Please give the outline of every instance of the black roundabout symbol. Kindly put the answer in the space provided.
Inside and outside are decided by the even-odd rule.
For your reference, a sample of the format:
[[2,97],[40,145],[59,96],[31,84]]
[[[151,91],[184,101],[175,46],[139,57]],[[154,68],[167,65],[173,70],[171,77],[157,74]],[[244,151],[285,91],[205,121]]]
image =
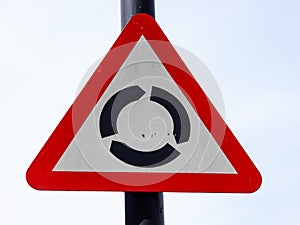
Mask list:
[[[110,152],[121,161],[134,166],[145,167],[157,167],[169,163],[180,155],[180,152],[168,143],[159,149],[148,152],[144,152],[131,148],[125,143],[113,140],[110,147]],[[104,138],[118,133],[117,126],[117,119],[121,111],[124,107],[132,102],[137,101],[146,93],[137,85],[122,89],[116,93],[106,102],[100,115],[99,125],[101,137]],[[190,134],[190,121],[187,112],[179,100],[175,96],[160,88],[153,86],[151,93],[150,100],[159,104],[165,108],[171,116],[173,123],[173,133],[176,143],[180,144],[188,141]]]

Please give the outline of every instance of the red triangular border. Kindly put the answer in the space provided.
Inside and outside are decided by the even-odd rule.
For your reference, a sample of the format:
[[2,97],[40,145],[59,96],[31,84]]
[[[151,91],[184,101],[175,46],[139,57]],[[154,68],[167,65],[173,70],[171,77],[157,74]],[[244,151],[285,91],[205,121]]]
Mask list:
[[[159,26],[151,16],[144,14],[138,14],[133,16],[103,60],[56,128],[35,159],[29,168],[26,175],[27,181],[31,187],[40,190],[83,190],[132,191],[155,192],[166,192],[170,191],[179,192],[213,192],[250,193],[255,191],[260,187],[262,180],[261,175],[244,150],[191,74]],[[147,40],[171,76],[189,100],[197,113],[209,131],[212,131],[211,122],[212,118],[217,122],[219,130],[225,131],[223,140],[218,140],[218,133],[214,131],[212,134],[228,159],[234,167],[238,174],[230,174],[176,173],[171,175],[168,179],[151,185],[143,186],[129,186],[113,182],[98,174],[98,172],[58,172],[52,170],[75,136],[77,132],[104,92],[142,34]],[[126,180],[133,179],[144,179],[148,176],[160,176],[156,173],[120,173],[110,173]],[[123,50],[121,54],[115,55],[113,52],[114,48],[122,46]],[[74,107],[76,107],[76,112],[80,110],[76,118],[76,125],[73,124],[74,113]],[[165,42],[164,47],[159,46],[152,40]],[[171,61],[173,64],[165,63]],[[181,65],[175,67],[171,65]]]

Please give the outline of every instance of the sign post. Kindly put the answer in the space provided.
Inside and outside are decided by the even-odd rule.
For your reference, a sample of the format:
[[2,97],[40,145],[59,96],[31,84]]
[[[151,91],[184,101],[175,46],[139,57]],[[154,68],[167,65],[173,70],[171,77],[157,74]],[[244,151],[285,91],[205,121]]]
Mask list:
[[[125,192],[125,224],[128,225],[164,225],[164,217],[163,196],[163,192]],[[123,29],[132,16],[139,13],[145,13],[150,15],[155,19],[155,13],[154,0],[121,0],[121,29]]]

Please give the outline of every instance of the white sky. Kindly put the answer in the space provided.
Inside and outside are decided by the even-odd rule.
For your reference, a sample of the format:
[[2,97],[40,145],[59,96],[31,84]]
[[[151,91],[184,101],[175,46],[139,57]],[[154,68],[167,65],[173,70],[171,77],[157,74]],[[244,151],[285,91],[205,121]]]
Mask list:
[[[233,131],[263,175],[263,185],[259,191],[252,195],[236,194],[205,194],[165,193],[165,224],[179,225],[186,224],[225,225],[280,224],[299,225],[300,146],[299,142],[300,112],[300,55],[300,3],[296,0],[217,0],[201,1],[156,0],[156,19],[170,41],[195,53],[209,68],[218,82],[224,97],[226,109],[226,120]],[[0,97],[1,107],[0,128],[2,145],[0,163],[1,184],[0,189],[0,225],[27,225],[80,224],[124,224],[123,193],[97,192],[42,192],[31,189],[27,184],[25,178],[26,170],[72,102],[81,78],[92,63],[98,58],[106,53],[120,33],[120,16],[119,1],[97,1],[93,0],[79,1],[0,0]]]

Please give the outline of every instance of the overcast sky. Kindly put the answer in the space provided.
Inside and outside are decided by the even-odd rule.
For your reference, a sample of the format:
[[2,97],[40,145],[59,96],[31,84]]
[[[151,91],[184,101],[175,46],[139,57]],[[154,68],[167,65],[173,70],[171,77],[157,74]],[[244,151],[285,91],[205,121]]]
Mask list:
[[[255,194],[205,194],[165,193],[165,221],[167,225],[197,224],[210,225],[250,225],[257,224],[282,225],[299,225],[300,146],[299,142],[300,112],[300,28],[300,5],[298,0],[197,0],[192,1],[164,0],[156,2],[156,20],[172,43],[188,49],[199,57],[208,67],[220,86],[226,107],[226,121],[261,172],[263,179],[262,187]],[[0,128],[2,145],[0,163],[0,215],[0,225],[37,225],[70,224],[75,225],[124,224],[124,216],[123,193],[101,192],[42,192],[31,189],[25,179],[26,170],[73,101],[80,81],[85,72],[96,60],[107,52],[120,33],[120,11],[119,0],[103,1],[88,0],[84,1],[58,0],[0,0],[0,99],[1,107]]]

